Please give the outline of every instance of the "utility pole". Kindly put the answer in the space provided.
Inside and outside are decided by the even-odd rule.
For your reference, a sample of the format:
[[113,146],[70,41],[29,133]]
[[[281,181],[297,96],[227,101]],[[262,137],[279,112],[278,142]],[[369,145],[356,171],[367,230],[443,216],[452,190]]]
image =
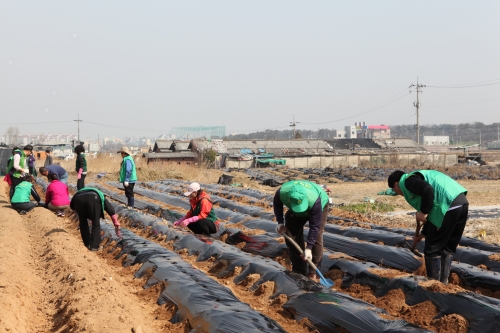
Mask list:
[[297,138],[296,137],[296,124],[301,123],[299,122],[295,122],[294,115],[293,118],[293,122],[290,122],[290,127],[293,127],[293,139]]
[[419,93],[422,92],[421,89],[427,86],[418,83],[418,76],[417,79],[417,84],[411,84],[409,88],[415,87],[416,89],[417,97],[417,101],[413,103],[416,108],[416,128],[417,144],[420,144],[420,135],[419,116],[420,103],[419,100]]
[[500,141],[500,125],[497,125],[497,141]]
[[80,145],[80,122],[82,122],[82,120],[80,120],[79,115],[78,113],[78,119],[73,121],[77,122],[78,126],[78,132],[77,137],[78,141],[78,145]]

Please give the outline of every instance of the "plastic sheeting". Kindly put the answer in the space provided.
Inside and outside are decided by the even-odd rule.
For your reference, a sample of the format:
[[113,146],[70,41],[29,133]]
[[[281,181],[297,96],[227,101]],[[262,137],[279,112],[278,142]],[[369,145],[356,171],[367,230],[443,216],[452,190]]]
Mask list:
[[476,287],[480,287],[489,289],[494,290],[500,290],[500,274],[496,272],[489,271],[476,267],[466,264],[458,263],[454,263],[452,266],[451,272],[457,274],[461,280],[464,285],[475,288]]
[[444,293],[430,290],[425,288],[419,284],[423,281],[428,281],[423,277],[419,277],[410,275],[402,277],[391,278],[380,277],[370,271],[373,269],[383,269],[371,264],[350,261],[343,259],[335,259],[328,262],[330,269],[338,269],[344,272],[343,286],[348,286],[355,283],[366,285],[373,289],[377,297],[383,296],[392,289],[402,289],[406,296],[406,303],[409,305],[414,305],[428,300],[434,303],[438,308],[440,312],[438,316],[456,313],[466,318],[469,322],[469,332],[500,332],[500,301],[496,299],[476,294],[472,292],[448,293]]
[[[208,237],[198,236],[173,229],[167,229],[167,239],[175,239],[174,249],[186,248],[190,254],[198,254],[198,260],[206,260],[211,257],[217,257],[211,273],[217,276],[226,276],[238,266],[244,267],[243,271],[234,279],[235,283],[241,283],[249,274],[260,274],[261,278],[251,286],[249,290],[256,290],[258,286],[267,281],[275,281],[275,296],[286,293],[290,299],[283,307],[296,314],[298,319],[306,315],[310,322],[321,332],[336,332],[342,328],[353,327],[360,328],[356,332],[396,332],[429,332],[401,320],[388,320],[383,318],[385,311],[346,295],[328,290],[301,275],[287,271],[275,261],[243,252],[236,248]],[[220,285],[195,269],[173,253],[137,236],[133,236],[126,232],[123,239],[120,243],[123,247],[121,255],[128,253],[130,257],[126,261],[136,263],[145,262],[136,274],[136,278],[148,273],[152,275],[145,286],[147,288],[161,281],[166,286],[160,297],[159,302],[172,302],[179,307],[179,319],[188,318],[194,332],[254,332],[243,324],[256,325],[267,324],[266,329],[259,326],[262,331],[268,332],[279,331],[267,317],[247,311],[238,310],[242,305],[234,300],[230,291],[222,291]],[[128,213],[128,218],[139,225],[144,215]],[[306,313],[307,308],[321,308],[322,312]],[[349,316],[349,321],[345,321],[345,316]],[[336,299],[341,301],[329,302]]]

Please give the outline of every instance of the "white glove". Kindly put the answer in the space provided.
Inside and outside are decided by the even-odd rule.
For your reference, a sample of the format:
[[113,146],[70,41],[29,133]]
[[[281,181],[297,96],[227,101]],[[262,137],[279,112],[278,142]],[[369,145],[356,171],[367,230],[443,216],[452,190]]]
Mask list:
[[129,186],[129,182],[124,182],[124,186],[127,187]]
[[281,233],[285,232],[286,228],[284,225],[285,224],[281,224],[279,222],[276,228],[277,229],[275,229],[278,234],[283,234]]
[[307,247],[304,252],[304,260],[312,260],[312,254],[311,249],[307,249]]

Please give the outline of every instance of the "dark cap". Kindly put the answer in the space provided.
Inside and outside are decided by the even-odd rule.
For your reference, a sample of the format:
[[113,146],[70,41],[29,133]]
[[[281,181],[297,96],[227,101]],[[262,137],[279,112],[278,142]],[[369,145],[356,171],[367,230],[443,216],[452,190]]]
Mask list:
[[32,151],[33,150],[33,146],[28,144],[29,145],[27,145],[22,149],[25,150]]

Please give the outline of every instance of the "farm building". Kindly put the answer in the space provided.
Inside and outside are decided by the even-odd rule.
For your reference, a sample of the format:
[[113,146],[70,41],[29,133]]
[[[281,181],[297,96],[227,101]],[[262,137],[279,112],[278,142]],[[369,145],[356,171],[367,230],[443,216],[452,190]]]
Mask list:
[[147,164],[154,163],[152,164],[163,163],[189,164],[194,164],[198,155],[190,151],[186,151],[184,152],[175,152],[153,153],[145,153],[142,155],[146,158]]

